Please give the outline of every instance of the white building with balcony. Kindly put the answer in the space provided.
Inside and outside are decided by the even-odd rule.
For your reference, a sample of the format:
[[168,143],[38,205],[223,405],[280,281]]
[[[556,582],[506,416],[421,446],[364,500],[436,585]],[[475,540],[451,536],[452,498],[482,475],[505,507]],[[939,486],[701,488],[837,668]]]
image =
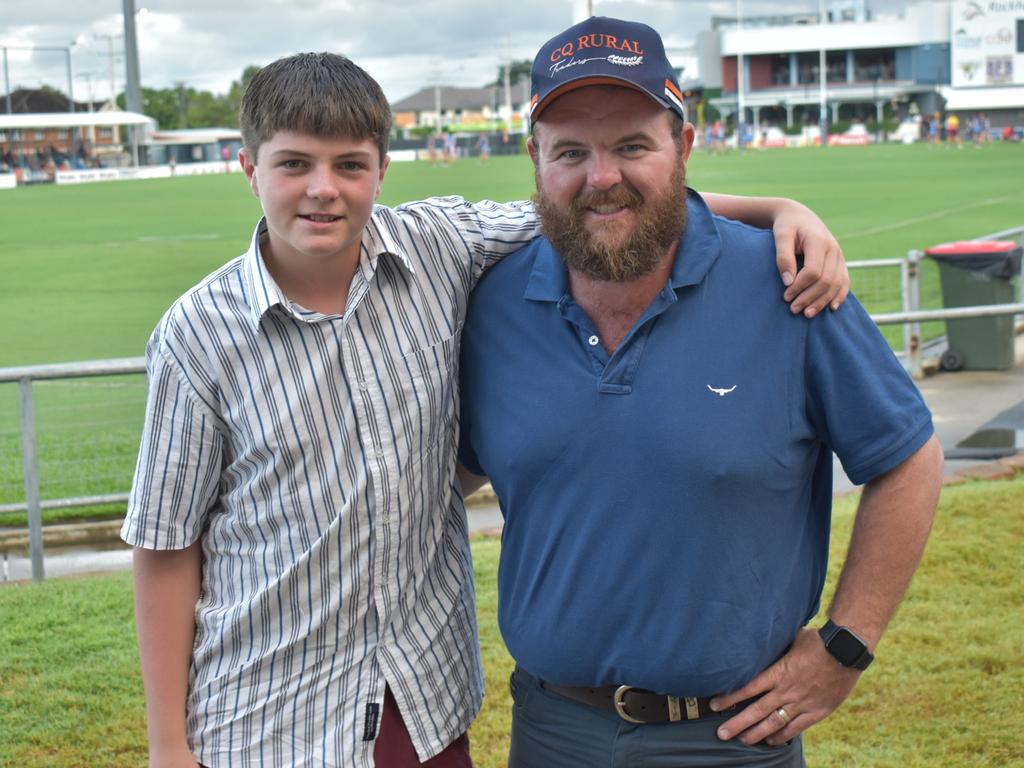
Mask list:
[[1024,0],[935,0],[908,4],[901,13],[874,16],[866,0],[828,1],[824,20],[816,12],[797,16],[717,19],[713,29],[698,36],[699,70],[705,89],[722,88],[721,96],[710,100],[724,115],[733,117],[742,109],[745,122],[757,128],[766,123],[788,127],[818,121],[824,104],[829,121],[873,117],[880,121],[886,104],[894,115],[959,112],[962,118],[973,112],[986,111],[994,126],[1024,124]]

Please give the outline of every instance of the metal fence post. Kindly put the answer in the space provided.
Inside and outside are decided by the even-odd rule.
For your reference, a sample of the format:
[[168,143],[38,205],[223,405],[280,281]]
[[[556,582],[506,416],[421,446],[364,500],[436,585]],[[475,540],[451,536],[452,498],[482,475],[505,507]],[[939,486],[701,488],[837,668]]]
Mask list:
[[[907,255],[906,268],[906,285],[907,289],[905,299],[908,311],[917,312],[920,308],[920,274],[919,263],[923,253],[918,250],[910,250]],[[916,380],[924,379],[923,361],[922,363],[923,344],[920,322],[913,322],[904,326],[904,331],[907,342],[907,352],[910,363],[910,370],[912,377]]]
[[[909,258],[901,261],[899,266],[900,284],[900,291],[901,311],[906,312],[911,310],[910,287],[911,262]],[[903,343],[903,353],[907,356],[908,360],[912,358],[911,351],[911,346],[912,342],[910,325],[905,323],[902,327]]]
[[19,380],[21,416],[21,425],[23,473],[27,511],[32,575],[34,581],[41,581],[45,578],[44,569],[41,511],[36,445],[36,437],[32,388],[32,379],[25,377]]

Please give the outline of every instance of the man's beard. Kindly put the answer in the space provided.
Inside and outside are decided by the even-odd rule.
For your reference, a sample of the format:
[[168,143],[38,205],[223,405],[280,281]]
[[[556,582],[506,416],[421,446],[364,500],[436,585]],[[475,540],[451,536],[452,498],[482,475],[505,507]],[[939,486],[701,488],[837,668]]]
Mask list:
[[[678,157],[668,187],[659,198],[647,200],[647,210],[640,210],[644,200],[638,191],[625,180],[611,189],[584,194],[574,199],[567,211],[559,209],[545,194],[539,176],[536,180],[537,190],[533,198],[541,221],[543,232],[563,258],[570,269],[593,279],[620,282],[635,279],[653,270],[681,235],[686,223],[685,163]],[[610,243],[592,236],[585,226],[584,217],[588,208],[608,205],[623,206],[637,212],[637,223],[625,239],[613,239]],[[607,228],[622,226],[622,222],[615,222]]]

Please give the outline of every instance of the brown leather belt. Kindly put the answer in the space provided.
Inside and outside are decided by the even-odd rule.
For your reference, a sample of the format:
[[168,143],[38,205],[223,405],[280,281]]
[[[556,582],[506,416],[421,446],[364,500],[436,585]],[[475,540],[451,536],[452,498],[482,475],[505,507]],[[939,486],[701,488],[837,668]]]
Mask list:
[[626,685],[591,688],[587,687],[562,687],[541,681],[542,686],[553,693],[598,709],[614,712],[627,722],[645,724],[662,723],[694,720],[714,714],[728,713],[748,703],[743,702],[718,713],[713,712],[710,707],[710,698],[693,698],[669,696]]

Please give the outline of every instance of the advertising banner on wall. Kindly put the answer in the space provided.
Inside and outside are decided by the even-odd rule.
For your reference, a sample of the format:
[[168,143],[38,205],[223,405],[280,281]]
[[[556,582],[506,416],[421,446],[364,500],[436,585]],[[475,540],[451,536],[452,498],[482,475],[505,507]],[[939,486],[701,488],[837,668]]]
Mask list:
[[951,6],[951,70],[953,87],[986,87],[1024,84],[1024,0],[955,0]]

